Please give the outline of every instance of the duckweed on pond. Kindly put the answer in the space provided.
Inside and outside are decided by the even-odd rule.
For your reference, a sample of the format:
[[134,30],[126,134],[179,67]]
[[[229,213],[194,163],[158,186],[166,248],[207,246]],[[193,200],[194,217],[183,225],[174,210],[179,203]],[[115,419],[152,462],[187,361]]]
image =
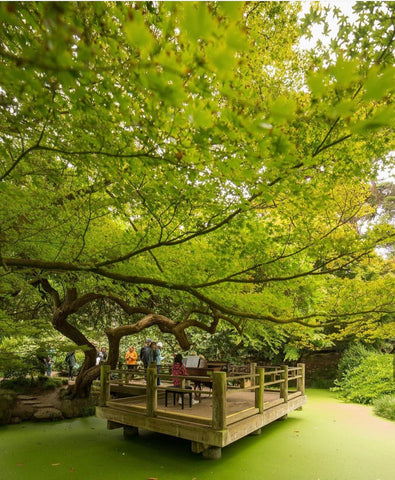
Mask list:
[[2,480],[145,480],[151,478],[162,480],[249,480],[253,479],[288,480],[393,480],[395,469],[395,423],[374,416],[370,407],[342,403],[335,398],[334,394],[321,390],[309,390],[308,403],[303,411],[292,412],[286,421],[279,421],[264,428],[261,436],[247,437],[223,449],[221,461],[209,461],[190,452],[190,443],[183,440],[143,431],[140,436],[127,440],[123,439],[122,429],[107,431],[105,421],[92,417],[52,423],[36,424],[27,423],[0,428],[0,460]]

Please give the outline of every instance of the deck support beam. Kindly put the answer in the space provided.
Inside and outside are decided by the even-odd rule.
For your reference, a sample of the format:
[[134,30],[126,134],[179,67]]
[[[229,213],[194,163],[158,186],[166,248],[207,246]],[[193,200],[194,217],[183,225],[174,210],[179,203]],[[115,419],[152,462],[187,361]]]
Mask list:
[[208,459],[220,459],[222,455],[222,448],[220,447],[210,447],[204,450],[203,450],[202,454],[203,458]]
[[122,428],[124,425],[120,423],[108,420],[107,423],[107,430],[111,430],[119,428]]
[[194,453],[199,454],[203,452],[205,450],[209,448],[209,445],[202,443],[194,441],[192,441],[191,444],[191,451]]
[[125,439],[133,437],[138,435],[138,428],[136,427],[124,425],[123,428],[123,434]]

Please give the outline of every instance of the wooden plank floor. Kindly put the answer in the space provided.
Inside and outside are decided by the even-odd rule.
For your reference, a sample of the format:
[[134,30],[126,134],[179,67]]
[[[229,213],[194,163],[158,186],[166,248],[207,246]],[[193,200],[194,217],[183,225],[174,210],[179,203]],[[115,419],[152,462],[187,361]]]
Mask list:
[[[189,395],[185,395],[184,402],[184,410],[179,404],[173,405],[173,394],[168,394],[168,407],[165,406],[165,396],[164,392],[158,392],[158,415],[162,411],[171,412],[177,414],[189,415],[206,419],[211,419],[212,415],[212,398],[209,390],[202,390],[199,403],[189,407]],[[243,412],[249,409],[255,409],[255,395],[253,391],[228,390],[227,395],[226,407],[227,417],[232,416],[240,412]],[[119,407],[123,408],[132,407],[137,407],[144,409],[146,405],[146,395],[140,395],[123,398],[113,399],[108,402],[108,406],[115,408]],[[264,397],[264,410],[281,403],[279,392],[265,392]],[[125,394],[128,388],[126,385],[122,390]],[[133,386],[129,386],[131,391]],[[255,414],[252,410],[250,414]]]

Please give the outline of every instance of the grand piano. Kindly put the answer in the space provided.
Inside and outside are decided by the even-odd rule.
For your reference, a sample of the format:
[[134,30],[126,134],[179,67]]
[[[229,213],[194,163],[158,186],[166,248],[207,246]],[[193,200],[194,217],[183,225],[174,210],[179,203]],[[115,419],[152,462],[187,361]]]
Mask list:
[[227,367],[227,362],[219,362],[215,361],[211,362],[201,358],[197,356],[187,356],[184,361],[187,372],[195,393],[195,398],[200,398],[203,387],[209,388],[211,391],[212,387],[212,380],[211,375],[213,371],[226,371]]

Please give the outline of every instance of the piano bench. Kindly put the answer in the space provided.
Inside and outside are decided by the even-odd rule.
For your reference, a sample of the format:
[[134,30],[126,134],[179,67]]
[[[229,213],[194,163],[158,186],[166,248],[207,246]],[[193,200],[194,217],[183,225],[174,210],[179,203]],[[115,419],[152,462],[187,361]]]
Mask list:
[[167,388],[165,391],[165,407],[169,406],[168,405],[168,394],[173,394],[173,405],[176,405],[176,400],[177,394],[181,396],[181,404],[183,410],[184,408],[184,394],[188,394],[189,396],[189,406],[191,409],[192,405],[192,397],[193,391],[188,389],[189,390],[185,389],[178,388],[174,387],[176,388]]

